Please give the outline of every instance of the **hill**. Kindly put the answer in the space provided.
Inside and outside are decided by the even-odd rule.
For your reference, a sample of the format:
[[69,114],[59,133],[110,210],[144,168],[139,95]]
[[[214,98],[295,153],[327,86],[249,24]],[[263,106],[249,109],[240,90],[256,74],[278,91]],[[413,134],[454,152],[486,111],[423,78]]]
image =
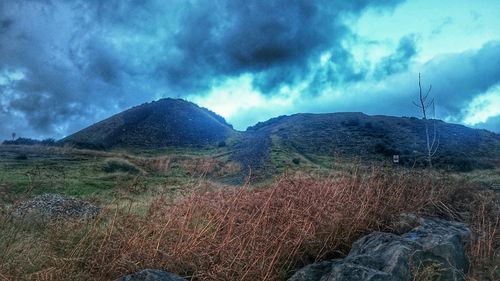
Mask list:
[[220,116],[206,109],[184,100],[167,98],[137,106],[115,115],[62,139],[59,143],[66,144],[71,144],[78,147],[93,148],[111,148],[122,147],[159,148],[171,146],[198,147],[209,145],[216,145],[224,140],[234,132],[231,126]]
[[357,112],[317,114],[304,113],[273,118],[250,127],[244,132],[236,132],[223,118],[208,110],[186,101],[178,99],[163,99],[132,108],[93,125],[59,141],[60,145],[68,143],[78,147],[107,149],[114,148],[132,148],[155,149],[169,147],[197,148],[228,143],[223,152],[231,160],[241,163],[243,175],[253,170],[253,174],[264,177],[290,169],[331,168],[340,159],[357,159],[366,163],[385,161],[392,161],[392,155],[400,155],[401,164],[407,166],[425,166],[426,137],[425,132],[425,121],[432,129],[435,123],[438,135],[439,147],[433,163],[438,168],[459,171],[469,171],[475,169],[491,168],[500,165],[500,135],[484,130],[468,128],[462,125],[451,124],[438,120],[425,120],[414,118],[376,115],[372,116]]
[[[336,155],[345,158],[357,158],[363,161],[369,161],[392,160],[392,156],[396,154],[400,156],[403,165],[412,166],[425,166],[426,139],[424,122],[428,122],[431,129],[435,122],[439,143],[439,148],[435,157],[435,166],[446,169],[465,171],[477,168],[491,168],[499,164],[500,154],[500,135],[484,130],[472,129],[461,125],[451,124],[438,120],[424,120],[415,118],[384,116],[371,116],[360,113],[331,113],[329,114],[297,114],[289,116],[282,116],[259,123],[247,130],[247,135],[257,135],[268,140],[269,146],[260,152],[261,157],[267,158],[275,169],[286,169],[290,167],[308,165],[323,166],[327,167],[333,164]],[[256,160],[255,164],[264,162]]]

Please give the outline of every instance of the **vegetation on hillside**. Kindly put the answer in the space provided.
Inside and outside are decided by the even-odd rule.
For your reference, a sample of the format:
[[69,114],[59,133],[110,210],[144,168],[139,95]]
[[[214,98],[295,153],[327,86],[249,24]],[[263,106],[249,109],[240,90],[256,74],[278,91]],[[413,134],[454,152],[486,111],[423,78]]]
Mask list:
[[56,140],[51,138],[40,140],[28,138],[23,138],[21,137],[16,139],[10,140],[6,140],[1,143],[4,145],[34,145],[49,146],[53,146],[56,144]]

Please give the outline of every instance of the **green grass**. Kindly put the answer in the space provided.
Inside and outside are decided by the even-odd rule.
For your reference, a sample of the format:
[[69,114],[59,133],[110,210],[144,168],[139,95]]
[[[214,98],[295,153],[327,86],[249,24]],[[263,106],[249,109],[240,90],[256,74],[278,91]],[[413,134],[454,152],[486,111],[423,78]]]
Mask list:
[[[166,187],[171,190],[175,190],[189,182],[200,177],[199,171],[188,170],[182,163],[215,157],[220,161],[227,161],[222,157],[218,157],[228,148],[187,149],[173,148],[154,151],[133,151],[129,153],[125,151],[102,152],[83,150],[66,150],[59,148],[27,147],[14,146],[0,146],[0,192],[8,192],[11,198],[17,198],[21,196],[31,196],[46,193],[55,193],[83,198],[87,197],[98,198],[102,201],[111,201],[117,193],[132,190],[134,194],[146,193],[159,187]],[[162,158],[170,161],[167,169],[160,171],[155,170],[150,167],[139,165]],[[19,159],[17,155],[26,155],[28,159]]]
[[157,149],[150,149],[128,148],[117,148],[112,150],[112,152],[138,156],[151,157],[168,155],[175,156],[193,156],[197,157],[210,156],[226,152],[228,148],[224,147],[209,146],[200,148],[196,147],[186,148],[188,147],[169,147]]
[[[105,171],[110,162],[104,157],[84,157],[72,154],[66,155],[47,154],[41,155],[28,154],[28,160],[18,160],[6,157],[0,158],[0,184],[7,187],[12,194],[22,194],[29,193],[33,195],[45,193],[58,193],[78,197],[85,197],[92,196],[104,198],[110,198],[114,190],[126,185],[134,178],[133,174],[121,172],[113,173],[108,173]],[[162,177],[154,175],[148,175],[146,181],[148,185],[160,184]]]
[[[117,177],[106,177],[101,168],[104,164],[103,159],[88,159],[82,158],[70,159],[58,159],[51,157],[40,159],[29,159],[19,163],[14,163],[7,161],[0,161],[0,182],[10,187],[11,191],[17,194],[27,192],[37,194],[52,192],[75,196],[104,195],[116,185]],[[128,175],[123,176],[128,177]]]
[[330,155],[304,154],[299,153],[296,149],[287,144],[277,135],[271,135],[272,144],[271,147],[271,162],[277,174],[281,174],[285,172],[290,172],[299,171],[308,173],[311,172],[327,175],[333,171],[339,171],[337,172],[345,171],[352,168],[353,164],[358,164],[356,159],[347,159],[343,156],[334,154]]

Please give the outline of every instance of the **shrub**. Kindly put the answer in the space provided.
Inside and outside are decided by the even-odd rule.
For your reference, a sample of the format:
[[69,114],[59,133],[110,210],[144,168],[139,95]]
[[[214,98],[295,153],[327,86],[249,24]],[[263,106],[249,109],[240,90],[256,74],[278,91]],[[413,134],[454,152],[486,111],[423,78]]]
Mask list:
[[27,160],[28,158],[28,156],[26,154],[22,153],[20,154],[19,154],[15,156],[15,160]]
[[354,118],[344,121],[341,122],[342,125],[350,127],[354,127],[359,126],[360,122],[359,119],[355,118]]
[[15,140],[6,140],[1,144],[8,145],[35,145],[52,146],[56,145],[56,141],[54,139],[50,138],[44,139],[45,140],[40,140],[28,138],[18,138]]
[[299,165],[300,163],[300,158],[293,158],[292,162],[296,165]]
[[68,142],[66,145],[76,148],[80,149],[99,150],[105,150],[105,148],[104,144],[98,144],[86,142]]
[[385,156],[390,156],[398,154],[400,154],[400,152],[398,150],[391,147],[387,144],[383,143],[379,142],[381,143],[376,143],[374,148],[376,153],[379,153],[384,155]]
[[119,159],[111,159],[106,162],[104,168],[103,166],[102,170],[107,173],[121,172],[133,174],[138,174],[140,171],[136,166],[125,160]]

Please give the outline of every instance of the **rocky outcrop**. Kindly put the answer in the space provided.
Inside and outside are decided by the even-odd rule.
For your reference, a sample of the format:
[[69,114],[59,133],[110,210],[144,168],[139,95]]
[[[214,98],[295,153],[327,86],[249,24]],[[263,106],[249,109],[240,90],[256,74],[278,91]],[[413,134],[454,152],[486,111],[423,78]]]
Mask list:
[[172,273],[154,269],[146,269],[132,274],[121,277],[115,280],[116,281],[186,281],[186,280]]
[[354,243],[350,252],[346,258],[316,263],[305,267],[296,272],[288,281],[363,281],[390,280],[399,281],[422,280],[463,280],[468,268],[468,261],[463,244],[470,240],[471,232],[464,224],[437,219],[414,219],[421,225],[402,235],[379,232],[375,232],[363,237]]
[[95,216],[100,212],[100,208],[95,206],[88,202],[81,200],[67,197],[57,194],[42,194],[44,195],[37,196],[29,200],[23,201],[13,206],[13,214],[19,217],[32,216],[32,215],[39,216],[43,218],[54,219],[81,218],[90,218]]

